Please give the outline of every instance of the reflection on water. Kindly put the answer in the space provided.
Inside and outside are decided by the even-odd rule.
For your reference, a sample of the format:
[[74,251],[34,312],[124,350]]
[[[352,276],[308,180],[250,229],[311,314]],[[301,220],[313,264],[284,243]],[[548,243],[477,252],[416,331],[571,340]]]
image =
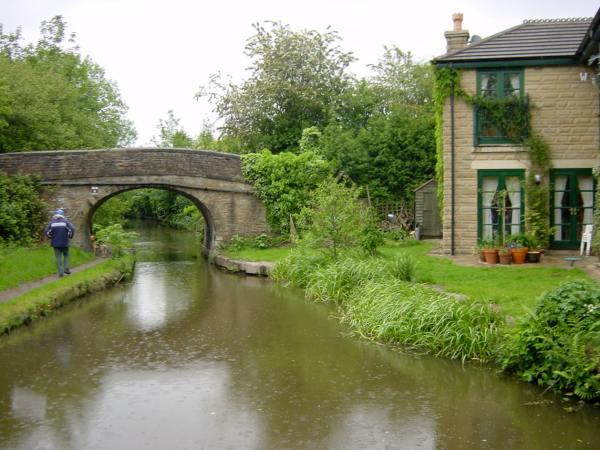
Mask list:
[[58,315],[0,341],[0,449],[106,449],[110,448],[191,449],[366,449],[499,449],[598,448],[599,410],[587,407],[573,414],[565,412],[555,398],[535,388],[498,377],[493,371],[443,360],[407,355],[354,338],[330,316],[333,310],[305,302],[301,292],[262,279],[221,273],[195,256],[199,246],[189,235],[152,228],[142,230],[140,257],[133,280],[68,307]]

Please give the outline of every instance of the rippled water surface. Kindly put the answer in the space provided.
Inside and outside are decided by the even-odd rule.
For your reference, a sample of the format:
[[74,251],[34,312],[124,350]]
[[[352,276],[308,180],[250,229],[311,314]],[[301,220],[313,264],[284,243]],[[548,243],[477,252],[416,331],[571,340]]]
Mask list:
[[76,302],[53,317],[0,340],[0,449],[553,449],[600,448],[600,409],[588,407],[569,413],[556,398],[530,386],[498,377],[492,370],[398,352],[357,339],[333,317],[333,309],[305,302],[300,291],[274,284],[268,280],[220,273],[197,256],[197,244],[189,234],[154,228],[142,229],[138,249],[140,259],[132,281]]

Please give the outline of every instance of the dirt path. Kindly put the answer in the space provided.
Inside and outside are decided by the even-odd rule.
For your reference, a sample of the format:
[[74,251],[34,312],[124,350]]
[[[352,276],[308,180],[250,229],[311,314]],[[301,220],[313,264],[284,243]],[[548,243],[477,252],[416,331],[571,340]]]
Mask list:
[[[58,279],[58,275],[54,274],[40,279],[20,284],[19,286],[0,292],[0,304],[13,298],[23,294],[33,289],[44,285]],[[105,261],[102,257],[75,267],[71,269],[71,273],[76,273]]]

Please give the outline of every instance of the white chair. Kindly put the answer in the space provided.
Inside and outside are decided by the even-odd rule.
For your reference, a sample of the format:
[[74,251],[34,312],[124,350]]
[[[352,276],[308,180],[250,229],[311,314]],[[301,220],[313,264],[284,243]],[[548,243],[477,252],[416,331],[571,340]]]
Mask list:
[[580,250],[580,255],[583,255],[585,250],[586,257],[590,255],[592,241],[592,233],[593,225],[589,224],[584,226],[584,229],[582,234]]

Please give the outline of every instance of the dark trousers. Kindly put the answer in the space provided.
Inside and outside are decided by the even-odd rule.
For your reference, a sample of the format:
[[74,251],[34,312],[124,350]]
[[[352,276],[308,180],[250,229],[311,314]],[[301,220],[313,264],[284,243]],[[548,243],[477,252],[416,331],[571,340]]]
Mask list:
[[[54,251],[56,260],[57,271],[59,276],[63,276],[64,272],[69,272],[69,247],[54,247]],[[62,259],[64,255],[64,260]]]

